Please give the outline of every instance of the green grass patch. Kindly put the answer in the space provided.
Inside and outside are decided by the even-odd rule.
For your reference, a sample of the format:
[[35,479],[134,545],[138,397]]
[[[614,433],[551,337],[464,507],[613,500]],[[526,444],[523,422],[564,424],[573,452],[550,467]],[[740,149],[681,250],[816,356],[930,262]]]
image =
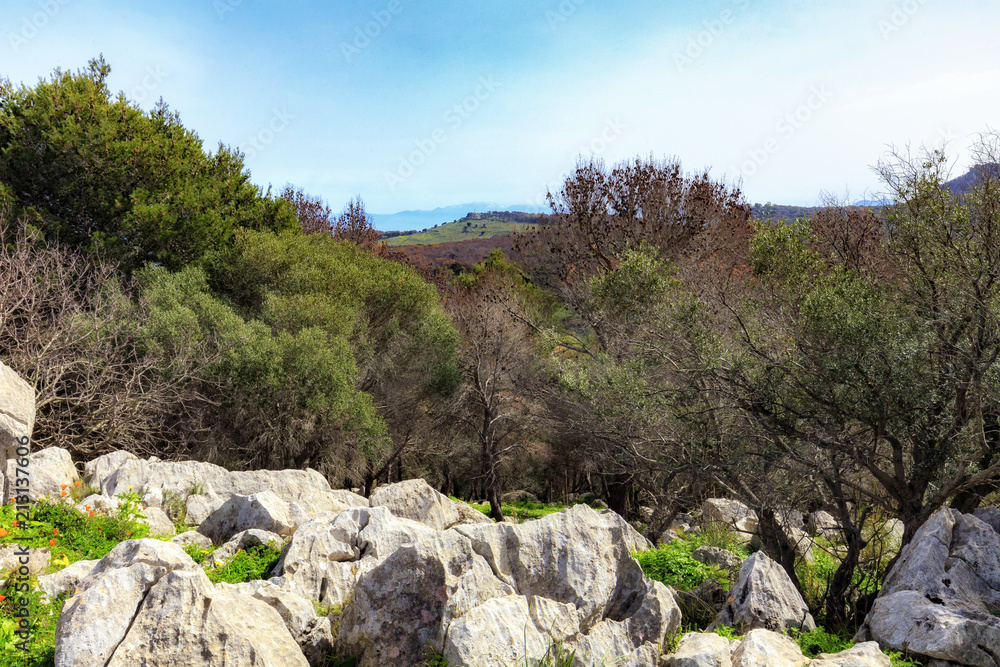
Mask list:
[[473,220],[463,219],[439,225],[416,233],[391,237],[385,240],[388,246],[393,247],[422,244],[426,245],[447,242],[451,242],[490,237],[508,235],[519,232],[531,231],[536,225],[510,222],[494,218],[486,218],[479,220]]
[[729,584],[729,573],[695,560],[692,556],[693,551],[699,546],[695,541],[679,539],[655,549],[636,553],[635,556],[647,577],[682,590],[691,590],[701,585],[706,579],[715,578],[726,588]]
[[213,584],[224,582],[235,584],[254,580],[269,579],[271,571],[277,563],[281,555],[281,545],[272,544],[252,546],[245,550],[241,549],[223,566],[213,569],[207,570],[206,573]]

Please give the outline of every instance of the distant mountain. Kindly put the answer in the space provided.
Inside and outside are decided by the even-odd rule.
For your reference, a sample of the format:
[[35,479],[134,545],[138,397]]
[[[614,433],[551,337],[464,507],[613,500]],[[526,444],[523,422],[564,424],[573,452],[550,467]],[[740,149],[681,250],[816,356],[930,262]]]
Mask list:
[[381,231],[400,231],[428,229],[441,224],[461,219],[469,213],[480,213],[490,211],[521,211],[529,213],[548,213],[548,209],[542,210],[536,205],[525,204],[504,207],[494,203],[474,202],[437,208],[432,210],[408,210],[390,214],[371,214],[373,219],[375,228]]
[[992,163],[975,166],[965,174],[949,181],[945,185],[950,189],[957,194],[963,194],[975,185],[978,178],[981,174],[988,173],[993,178],[997,178],[1000,168],[1000,164]]

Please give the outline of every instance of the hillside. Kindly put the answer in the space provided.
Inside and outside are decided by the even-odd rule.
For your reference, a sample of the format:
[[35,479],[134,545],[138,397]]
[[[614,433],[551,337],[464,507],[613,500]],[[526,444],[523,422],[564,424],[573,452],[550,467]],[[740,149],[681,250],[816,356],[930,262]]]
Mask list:
[[[390,248],[412,245],[425,245],[463,241],[509,235],[534,229],[536,225],[532,223],[517,221],[518,215],[512,220],[510,215],[504,215],[493,212],[488,214],[469,213],[466,217],[419,231],[399,233],[387,232],[381,235]],[[535,219],[539,217],[524,213],[525,218]]]

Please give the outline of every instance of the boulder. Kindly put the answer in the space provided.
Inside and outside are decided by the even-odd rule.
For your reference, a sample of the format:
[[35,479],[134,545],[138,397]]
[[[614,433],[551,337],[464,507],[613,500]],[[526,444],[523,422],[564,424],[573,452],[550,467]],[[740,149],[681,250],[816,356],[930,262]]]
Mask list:
[[232,497],[200,524],[197,530],[208,537],[216,544],[220,545],[237,533],[250,529],[261,529],[284,536],[291,535],[299,523],[306,518],[296,504],[289,504],[269,490],[247,496],[237,495]]
[[151,587],[124,638],[115,650],[106,667],[175,667],[179,665],[195,665],[207,667],[308,667],[308,662],[286,627],[279,613],[267,603],[225,587],[214,587],[202,571],[173,571],[165,575]]
[[194,544],[201,548],[206,549],[212,548],[213,544],[210,539],[196,531],[191,530],[181,533],[171,538],[170,542],[182,546],[182,547]]
[[735,571],[740,568],[742,561],[737,555],[731,552],[717,547],[709,546],[702,546],[695,549],[692,553],[692,558],[697,561],[727,571]]
[[346,489],[336,489],[330,491],[330,496],[338,503],[346,508],[353,507],[370,507],[369,500],[363,496]]
[[830,513],[821,510],[813,512],[809,515],[807,524],[808,530],[811,535],[823,538],[832,541],[839,541],[842,537],[840,529],[840,525],[836,518]]
[[665,529],[656,540],[656,546],[664,546],[669,544],[675,540],[679,539],[678,533],[671,529]]
[[10,483],[15,477],[7,475],[8,460],[16,459],[17,447],[26,443],[30,448],[30,440],[35,418],[35,393],[33,387],[0,361],[0,473],[4,473],[3,503],[7,502],[16,487]]
[[732,652],[732,667],[803,667],[807,661],[797,643],[791,639],[783,635],[763,629],[754,629],[747,633],[736,649]]
[[100,561],[95,560],[78,561],[55,573],[38,576],[38,586],[48,597],[55,597],[64,592],[74,591],[82,580],[87,576]]
[[759,628],[776,631],[781,631],[793,627],[808,631],[815,629],[816,625],[804,601],[781,566],[769,558],[762,552],[756,552],[742,564],[736,583],[730,588],[726,603],[716,619],[715,625],[730,625],[740,633]]
[[1000,535],[989,525],[975,516],[944,508],[935,513],[916,533],[913,539],[901,552],[893,568],[886,577],[880,593],[856,637],[856,641],[875,640],[884,648],[912,653],[925,658],[955,662],[963,665],[995,667],[1000,657],[1000,575]]
[[539,499],[533,494],[525,490],[517,490],[504,494],[501,498],[502,503],[511,503],[523,501],[534,503],[539,503]]
[[701,508],[702,513],[701,520],[703,529],[721,525],[727,527],[733,531],[737,539],[744,543],[748,543],[757,529],[758,519],[756,513],[744,504],[738,501],[720,498],[713,498],[704,501]]
[[185,524],[192,526],[198,526],[204,522],[210,515],[222,507],[225,501],[222,497],[212,494],[194,494],[187,497],[185,501]]
[[329,618],[318,618],[311,601],[284,590],[270,582],[262,581],[253,581],[234,585],[224,583],[216,584],[217,589],[230,589],[236,592],[253,597],[267,604],[277,611],[293,639],[299,646],[310,665],[322,665],[333,649],[333,638]]
[[100,512],[109,513],[121,505],[121,499],[117,497],[110,497],[99,494],[90,494],[74,506],[79,512],[86,513],[92,511],[96,513]]
[[55,663],[61,667],[90,667],[107,664],[129,630],[139,608],[150,589],[170,572],[196,572],[204,577],[200,569],[179,546],[153,539],[123,541],[95,565],[90,573],[78,583],[75,594],[64,603],[55,635]]
[[688,633],[681,638],[675,651],[666,660],[667,667],[731,667],[731,660],[730,643],[728,639],[714,633]]
[[976,509],[973,513],[974,516],[990,526],[995,532],[1000,533],[1000,508],[989,506],[984,506]]
[[422,479],[413,479],[380,487],[372,492],[369,501],[371,508],[385,506],[396,516],[419,522],[437,530],[443,530],[461,523],[462,519],[457,507],[457,503],[434,489]]
[[140,519],[140,522],[150,526],[149,536],[166,536],[173,535],[176,531],[174,524],[163,510],[158,507],[148,507],[141,512],[145,515],[145,519]]
[[372,667],[394,664],[413,664],[422,657],[428,644],[438,650],[443,650],[446,629],[452,622],[488,600],[515,594],[514,589],[495,578],[486,560],[472,550],[469,540],[451,531],[432,533],[409,545],[398,548],[360,578],[354,589],[353,598],[345,606],[336,642],[338,653],[360,657],[359,667]]
[[658,667],[660,647],[649,643],[642,644],[636,648],[634,640],[629,637],[627,629],[624,624],[611,620],[603,620],[592,627],[586,635],[579,635],[565,644],[564,649],[574,654],[573,667],[604,667],[609,664],[618,667]]
[[51,553],[48,547],[27,549],[27,557],[18,545],[10,543],[0,546],[0,570],[11,572],[17,570],[22,566],[27,566],[29,574],[37,574],[50,565],[51,559]]
[[704,581],[696,588],[690,591],[676,591],[675,596],[683,618],[689,624],[694,624],[700,627],[708,626],[714,621],[727,599],[727,592],[717,580],[709,578]]
[[882,652],[877,643],[873,642],[864,642],[835,654],[821,654],[809,662],[809,667],[891,667],[892,662],[889,657]]
[[542,658],[549,649],[549,637],[537,628],[530,614],[527,599],[519,594],[487,600],[450,624],[444,646],[443,654],[451,665],[474,665],[478,667],[505,667],[516,664],[532,664]]
[[[33,502],[44,496],[57,499],[67,495],[79,477],[68,450],[56,447],[51,447],[29,454],[29,472],[30,486],[26,487],[29,500]],[[16,480],[17,458],[9,458],[6,462],[6,480]],[[12,490],[10,496],[16,495]]]

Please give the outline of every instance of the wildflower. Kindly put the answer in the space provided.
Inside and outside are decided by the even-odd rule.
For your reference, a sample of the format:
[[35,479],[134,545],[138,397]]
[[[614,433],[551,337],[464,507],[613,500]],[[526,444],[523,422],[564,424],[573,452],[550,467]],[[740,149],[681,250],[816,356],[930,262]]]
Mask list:
[[8,535],[8,531],[6,529],[0,528],[0,537],[4,537]]
[[80,480],[76,480],[74,483],[75,487],[82,487],[82,483]]
[[14,527],[18,527],[19,526],[19,522],[16,520],[15,519],[12,523],[12,524]]
[[127,532],[125,533],[126,537],[130,537],[131,535],[131,533],[129,532]]
[[91,508],[91,506],[87,505],[85,505],[85,509],[88,510],[92,509]]
[[97,526],[97,530],[102,530],[102,527],[101,526]]
[[64,490],[62,490],[60,495],[64,497],[68,495],[68,492]]
[[90,517],[94,517],[95,516],[95,512],[93,511],[89,511],[88,513]]
[[49,545],[51,546],[55,546],[57,544],[57,540],[53,539],[50,539],[49,541]]
[[64,483],[60,485],[60,488],[64,490],[67,489],[68,486],[69,485]]
[[57,528],[53,528],[53,534],[56,535],[59,533],[59,529]]
[[1,602],[6,599],[6,596],[2,595],[0,595],[0,602]]

